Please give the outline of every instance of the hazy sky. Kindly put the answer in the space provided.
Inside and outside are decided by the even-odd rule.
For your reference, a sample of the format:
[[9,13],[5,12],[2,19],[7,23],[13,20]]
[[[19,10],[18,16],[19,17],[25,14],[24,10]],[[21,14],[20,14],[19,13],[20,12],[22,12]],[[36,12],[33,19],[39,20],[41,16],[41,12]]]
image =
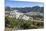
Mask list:
[[18,1],[14,0],[16,1],[12,0],[6,0],[5,5],[5,6],[14,7],[29,7],[38,6],[43,7],[43,3],[35,2],[28,2],[22,1]]

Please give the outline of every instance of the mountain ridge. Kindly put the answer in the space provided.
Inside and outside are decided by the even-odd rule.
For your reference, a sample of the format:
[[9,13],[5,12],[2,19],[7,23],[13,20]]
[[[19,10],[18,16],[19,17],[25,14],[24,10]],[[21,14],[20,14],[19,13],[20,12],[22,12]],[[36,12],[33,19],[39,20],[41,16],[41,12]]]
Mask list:
[[40,12],[44,13],[44,7],[36,6],[32,7],[28,7],[20,8],[15,8],[5,7],[6,9],[5,8],[6,12],[8,10],[9,11],[14,10],[18,10],[18,12],[23,13],[34,12]]

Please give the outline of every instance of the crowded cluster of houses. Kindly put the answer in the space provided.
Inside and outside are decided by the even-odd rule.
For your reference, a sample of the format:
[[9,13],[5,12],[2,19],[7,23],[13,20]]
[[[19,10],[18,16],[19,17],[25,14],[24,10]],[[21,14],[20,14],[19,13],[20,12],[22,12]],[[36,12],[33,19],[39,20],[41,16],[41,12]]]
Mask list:
[[20,13],[16,11],[18,10],[13,10],[15,11],[5,11],[5,16],[7,16],[18,19],[21,19],[28,20],[33,18],[25,15],[23,14],[25,13]]
[[[27,16],[23,13],[17,12],[17,10],[12,10],[14,11],[5,11],[5,16],[7,16],[18,19],[29,20],[33,21],[33,17],[29,16]],[[41,20],[42,19],[37,18],[38,19],[39,19],[40,22]],[[36,21],[36,20],[35,19],[35,21]]]

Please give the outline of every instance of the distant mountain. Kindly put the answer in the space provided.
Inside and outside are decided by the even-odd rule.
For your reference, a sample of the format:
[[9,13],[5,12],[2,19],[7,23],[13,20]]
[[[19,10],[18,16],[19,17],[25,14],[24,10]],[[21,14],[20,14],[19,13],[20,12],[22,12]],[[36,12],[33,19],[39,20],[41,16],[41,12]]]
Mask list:
[[32,6],[32,11],[35,12],[42,12],[43,14],[44,10],[44,7],[34,6],[33,8]]
[[24,13],[33,12],[42,12],[43,14],[44,10],[44,7],[34,6],[35,7],[31,7],[19,8],[15,8],[19,11],[18,12]]
[[11,11],[14,10],[10,7],[5,7],[5,11]]
[[35,7],[30,7],[18,8],[14,8],[6,7],[5,9],[6,11],[9,10],[7,11],[15,10],[19,10],[17,11],[23,13],[34,12],[42,12],[43,13],[44,11],[44,7],[34,6]]

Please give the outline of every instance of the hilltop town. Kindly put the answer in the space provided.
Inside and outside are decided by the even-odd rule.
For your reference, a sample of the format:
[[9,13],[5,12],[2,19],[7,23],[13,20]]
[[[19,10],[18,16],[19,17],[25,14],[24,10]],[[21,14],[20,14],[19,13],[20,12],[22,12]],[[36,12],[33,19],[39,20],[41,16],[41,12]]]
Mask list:
[[[15,10],[11,11],[6,11],[5,13],[6,15],[4,16],[7,16],[18,19],[22,19],[27,20],[31,19],[32,21],[33,17],[31,16],[39,16],[37,15],[43,16],[41,15],[45,16],[41,13],[39,12],[30,12],[30,16],[26,16],[29,14],[25,13],[21,13],[16,11],[18,10]],[[41,20],[44,18],[40,19]],[[39,18],[38,17],[38,19],[39,19]]]
[[5,24],[6,22],[5,27],[6,25],[6,31],[8,28],[12,28],[12,30],[16,29],[14,30],[19,29],[34,29],[43,28],[44,26],[44,13],[39,11],[35,12],[37,11],[29,11],[31,12],[25,11],[23,13],[23,10],[21,11],[17,9],[13,9],[12,7],[11,11],[8,7],[5,11]]

